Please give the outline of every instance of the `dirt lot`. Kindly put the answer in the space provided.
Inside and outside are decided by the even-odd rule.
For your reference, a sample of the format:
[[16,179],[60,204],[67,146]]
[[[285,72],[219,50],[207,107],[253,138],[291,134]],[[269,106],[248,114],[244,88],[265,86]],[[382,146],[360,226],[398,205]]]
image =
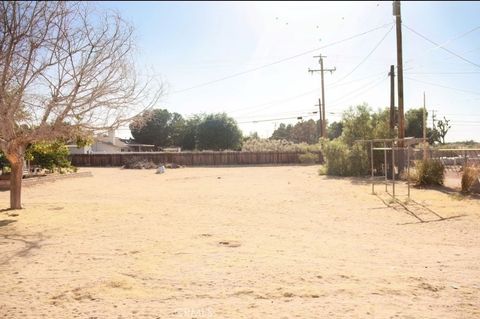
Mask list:
[[[356,179],[336,179],[318,176],[316,166],[282,166],[278,167],[182,168],[157,175],[151,170],[89,169],[95,176],[54,182],[24,189],[24,210],[15,213],[4,211],[0,213],[0,317],[11,318],[480,318],[480,200],[450,195],[438,190],[413,190],[415,201],[405,205],[416,217],[397,204],[393,205],[385,194],[370,195],[370,185]],[[0,192],[0,209],[8,206],[8,192]]]

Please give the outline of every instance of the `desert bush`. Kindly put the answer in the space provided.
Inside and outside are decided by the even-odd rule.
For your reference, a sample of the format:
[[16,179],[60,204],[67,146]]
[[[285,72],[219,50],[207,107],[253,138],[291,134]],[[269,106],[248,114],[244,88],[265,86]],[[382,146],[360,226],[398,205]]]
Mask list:
[[414,167],[410,167],[409,171],[408,169],[407,171],[406,169],[400,173],[399,179],[405,181],[417,182],[419,178],[418,175],[417,169]]
[[127,161],[123,167],[123,168],[128,169],[155,169],[159,166],[150,160],[148,160],[140,158],[132,158]]
[[326,175],[347,176],[353,176],[366,175],[368,172],[368,154],[362,145],[355,144],[350,148],[344,142],[339,139],[336,139],[332,141],[322,140],[322,150],[326,164]]
[[300,163],[305,164],[314,164],[318,162],[319,160],[319,156],[316,154],[310,152],[306,152],[308,153],[301,154],[298,156]]
[[470,190],[475,181],[479,178],[480,174],[480,168],[472,166],[468,166],[464,168],[464,169],[461,181],[461,184],[462,192],[466,193],[470,192]]
[[349,152],[348,159],[349,171],[349,175],[358,176],[364,175],[368,174],[369,168],[369,158],[368,154],[364,145],[358,144],[354,144]]
[[415,161],[416,181],[415,179],[416,184],[421,185],[443,185],[444,181],[444,174],[445,176],[444,165],[440,161],[432,159],[423,160]]
[[266,139],[262,139],[252,138],[247,140],[243,144],[242,151],[259,152],[271,151],[286,152],[316,152],[320,151],[320,145],[318,144],[310,145],[306,143],[294,143],[290,141],[284,140]]
[[348,175],[347,161],[348,151],[347,145],[340,141],[341,140],[336,139],[331,141],[323,141],[322,148],[323,153],[325,161],[326,170],[326,174],[329,175],[345,176]]

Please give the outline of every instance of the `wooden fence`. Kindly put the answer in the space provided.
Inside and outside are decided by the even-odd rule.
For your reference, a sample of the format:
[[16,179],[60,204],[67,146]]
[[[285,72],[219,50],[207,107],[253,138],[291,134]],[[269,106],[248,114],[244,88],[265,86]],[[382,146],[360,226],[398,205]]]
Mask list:
[[[132,152],[101,154],[71,154],[70,158],[74,166],[82,167],[89,166],[99,167],[118,166],[122,166],[130,162],[140,160],[149,160],[157,164],[175,163],[176,164],[190,166],[210,166],[233,165],[252,165],[269,164],[273,165],[280,164],[300,164],[299,155],[304,154],[301,152],[232,152],[182,152],[178,153],[160,152]],[[322,163],[323,159],[322,154],[317,151],[318,162]]]

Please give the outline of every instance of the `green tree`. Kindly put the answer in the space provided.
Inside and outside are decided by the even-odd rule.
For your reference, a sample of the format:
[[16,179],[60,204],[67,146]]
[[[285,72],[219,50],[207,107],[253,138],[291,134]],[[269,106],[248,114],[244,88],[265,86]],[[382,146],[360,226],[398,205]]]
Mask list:
[[314,144],[318,142],[318,127],[316,123],[313,119],[306,121],[301,121],[295,124],[291,132],[291,138],[293,142],[297,143],[301,143]]
[[380,139],[395,138],[395,133],[390,131],[390,127],[389,120],[390,112],[388,108],[382,109],[377,110],[379,111],[371,113],[372,120],[373,134],[372,138]]
[[182,116],[177,113],[171,113],[165,109],[153,109],[145,112],[134,119],[130,125],[130,130],[135,141],[139,143],[150,144],[162,147],[169,146],[178,146],[182,142],[185,129],[185,122]]
[[352,146],[356,140],[379,138],[393,138],[393,132],[390,132],[389,125],[389,110],[385,109],[374,112],[369,108],[367,104],[362,104],[354,108],[352,107],[343,113],[342,120],[343,128],[341,138],[347,145]]
[[406,135],[407,137],[411,137],[422,138],[423,136],[423,108],[419,108],[417,109],[412,109],[408,110],[405,114],[406,126]]
[[224,113],[219,113],[217,114],[210,114],[204,117],[198,125],[197,128],[197,147],[201,150],[216,150],[239,149],[241,148],[242,134],[235,120]]
[[366,103],[353,108],[351,106],[348,110],[343,113],[342,117],[343,129],[342,133],[341,138],[347,145],[352,146],[356,140],[363,139],[369,139],[373,138],[373,128],[371,114],[370,115],[371,110]]
[[179,144],[182,148],[182,150],[195,150],[197,147],[197,131],[199,123],[201,122],[204,116],[202,115],[194,115],[194,116],[186,121],[185,120],[184,130],[182,136],[181,141]]
[[290,124],[287,125],[283,123],[280,123],[279,128],[275,129],[270,138],[270,139],[277,140],[286,140],[291,141],[292,139],[292,134],[293,126]]
[[328,131],[327,129],[328,134],[328,138],[331,140],[335,139],[341,136],[343,129],[343,124],[340,120],[340,122],[332,122],[328,127]]

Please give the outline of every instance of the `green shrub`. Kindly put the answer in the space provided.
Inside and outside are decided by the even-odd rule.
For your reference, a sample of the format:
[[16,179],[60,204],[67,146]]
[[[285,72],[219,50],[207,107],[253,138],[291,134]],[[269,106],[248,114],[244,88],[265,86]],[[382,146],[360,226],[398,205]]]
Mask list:
[[479,178],[480,174],[480,168],[470,166],[466,166],[464,170],[462,175],[461,184],[462,192],[466,193],[470,192],[470,190],[475,181]]
[[319,158],[320,157],[316,154],[309,152],[306,153],[298,155],[300,163],[305,164],[314,164],[318,162]]
[[34,164],[39,166],[52,172],[56,170],[63,172],[72,170],[72,165],[68,158],[69,154],[68,148],[64,144],[60,142],[47,143],[45,142],[39,142],[28,146],[26,153],[25,158],[30,161]]
[[443,185],[444,181],[444,174],[445,176],[444,165],[440,161],[432,159],[425,160],[420,160],[415,162],[416,180],[417,185]]
[[348,152],[348,148],[346,144],[337,139],[330,141],[323,141],[322,148],[324,158],[326,167],[326,171],[327,175],[348,176],[348,166],[347,162]]
[[368,172],[368,165],[369,161],[368,154],[363,146],[355,144],[351,149],[343,142],[339,138],[331,141],[322,140],[322,150],[326,165],[326,175],[345,176],[355,176],[366,175]]
[[347,162],[349,167],[349,175],[358,176],[364,175],[368,174],[369,170],[369,157],[364,145],[354,144],[352,148],[350,149]]

